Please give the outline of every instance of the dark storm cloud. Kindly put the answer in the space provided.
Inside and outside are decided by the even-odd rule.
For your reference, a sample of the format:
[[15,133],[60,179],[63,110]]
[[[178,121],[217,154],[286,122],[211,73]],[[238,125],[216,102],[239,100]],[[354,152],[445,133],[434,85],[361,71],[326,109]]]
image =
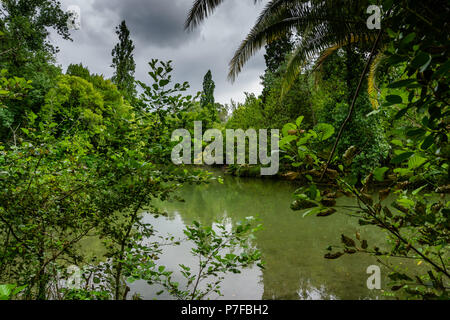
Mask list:
[[261,89],[259,78],[265,68],[262,52],[259,53],[248,62],[234,84],[227,81],[228,64],[240,43],[254,23],[262,5],[255,7],[252,0],[228,0],[194,32],[186,32],[183,28],[187,13],[193,1],[189,0],[62,0],[64,10],[70,5],[78,5],[81,10],[81,30],[72,32],[73,42],[63,41],[55,35],[51,36],[61,50],[57,57],[64,70],[71,63],[84,63],[92,72],[102,74],[108,77],[112,77],[111,60],[111,50],[117,42],[115,28],[123,20],[127,21],[136,48],[134,54],[137,66],[135,75],[137,79],[149,83],[148,62],[152,58],[163,60],[173,60],[174,70],[173,78],[177,82],[188,81],[191,85],[191,93],[202,90],[203,75],[210,69],[216,84],[215,98],[219,103],[228,103],[231,99],[239,101],[244,100],[244,92],[252,92],[259,93]]
[[189,0],[117,0],[110,0],[106,1],[96,1],[93,7],[99,11],[106,12],[112,12],[127,22],[136,40],[145,42],[156,46],[176,48],[181,46],[189,40],[199,36],[199,32],[185,32],[183,25],[185,19],[192,2]]

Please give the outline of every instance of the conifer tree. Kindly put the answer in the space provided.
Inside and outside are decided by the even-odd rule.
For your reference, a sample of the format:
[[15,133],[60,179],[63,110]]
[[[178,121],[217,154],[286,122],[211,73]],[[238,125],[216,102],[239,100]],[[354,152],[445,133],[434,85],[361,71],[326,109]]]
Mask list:
[[217,117],[216,118],[215,101],[214,96],[215,84],[213,80],[212,79],[212,75],[211,70],[208,70],[204,77],[203,84],[203,94],[201,98],[201,104],[202,108],[206,108],[209,112],[212,122],[216,121]]
[[113,58],[111,67],[115,68],[112,80],[127,99],[131,100],[136,94],[136,90],[134,76],[136,66],[133,54],[135,47],[131,38],[130,37],[130,32],[125,21],[123,21],[116,29],[116,33],[119,37],[119,41],[112,51],[112,56]]

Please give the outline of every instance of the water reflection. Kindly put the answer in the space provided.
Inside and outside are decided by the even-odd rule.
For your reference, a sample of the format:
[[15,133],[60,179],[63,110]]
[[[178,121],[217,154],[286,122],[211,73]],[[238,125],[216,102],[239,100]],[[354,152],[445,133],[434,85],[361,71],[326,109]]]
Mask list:
[[335,300],[338,298],[335,296],[327,292],[327,288],[323,285],[321,287],[317,288],[312,285],[310,280],[308,279],[302,279],[300,283],[300,288],[298,291],[298,295],[299,299],[304,300]]
[[[265,228],[258,233],[254,244],[261,251],[266,264],[263,272],[257,268],[246,269],[239,275],[227,276],[222,287],[225,299],[368,299],[380,298],[382,292],[368,290],[366,286],[367,275],[366,270],[369,265],[378,264],[373,256],[361,255],[345,256],[336,260],[327,260],[322,257],[330,244],[338,244],[342,233],[352,235],[357,231],[373,245],[380,241],[380,232],[370,227],[360,227],[356,219],[346,215],[345,209],[330,217],[324,218],[308,217],[303,219],[301,214],[291,211],[289,205],[295,186],[285,181],[280,181],[226,177],[223,185],[216,183],[204,186],[185,186],[180,194],[186,202],[166,202],[160,205],[169,213],[168,218],[154,218],[150,215],[146,216],[146,221],[154,224],[156,229],[163,233],[167,233],[181,237],[183,228],[195,220],[210,225],[217,220],[226,219],[233,224],[248,216],[258,217]],[[196,262],[189,254],[190,246],[186,244],[166,250],[160,262],[174,271],[179,263],[195,266]],[[152,298],[157,289],[138,283],[132,288],[143,294],[143,298]],[[338,205],[354,205],[354,199],[338,198]],[[385,287],[386,279],[384,278],[381,285]]]

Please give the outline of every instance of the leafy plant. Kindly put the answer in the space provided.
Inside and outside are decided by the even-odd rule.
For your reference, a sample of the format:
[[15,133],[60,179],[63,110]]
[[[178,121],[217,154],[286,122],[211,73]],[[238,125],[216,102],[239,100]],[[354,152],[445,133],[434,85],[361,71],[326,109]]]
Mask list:
[[[355,214],[361,225],[372,225],[388,233],[389,249],[381,249],[368,243],[359,232],[353,237],[341,235],[341,246],[329,246],[330,252],[324,256],[328,259],[336,259],[346,254],[364,253],[376,256],[378,261],[390,269],[391,295],[404,294],[415,299],[449,299],[448,251],[449,237],[449,203],[443,194],[448,192],[448,116],[448,77],[443,74],[448,71],[447,38],[433,31],[435,20],[431,24],[424,16],[418,24],[416,7],[408,0],[406,5],[393,11],[392,20],[396,28],[386,30],[390,38],[388,47],[385,51],[387,68],[395,68],[401,79],[389,80],[388,89],[401,90],[408,95],[387,93],[382,107],[388,115],[393,108],[397,109],[390,121],[394,123],[401,121],[402,126],[392,132],[398,135],[391,141],[394,146],[390,166],[378,168],[360,180],[349,179],[348,168],[356,157],[356,148],[352,146],[340,157],[334,158],[330,165],[337,170],[334,180],[342,193],[354,195],[358,201],[358,210]],[[299,205],[293,208],[297,210],[311,208],[305,215],[319,212],[317,216],[326,216],[334,212],[327,208],[337,205],[333,198],[337,194],[318,194],[315,184],[298,190]],[[374,179],[386,184],[376,199],[367,193]],[[408,270],[391,261],[392,256],[415,261],[416,267]],[[322,178],[328,165],[319,161],[314,164],[317,171],[322,171]],[[391,205],[384,203],[391,194]],[[386,175],[392,168],[393,174]]]
[[7,284],[5,285],[0,285],[0,300],[11,300],[18,294],[23,291],[26,287],[26,285],[22,286],[18,286],[14,284]]

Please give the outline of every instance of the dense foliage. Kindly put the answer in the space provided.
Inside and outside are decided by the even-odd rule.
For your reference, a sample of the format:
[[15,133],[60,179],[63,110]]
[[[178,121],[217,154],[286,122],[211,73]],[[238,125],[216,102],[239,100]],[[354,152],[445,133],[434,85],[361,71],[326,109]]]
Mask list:
[[[136,280],[145,280],[151,285],[162,285],[169,294],[178,299],[202,299],[214,293],[220,294],[220,279],[211,279],[212,275],[237,271],[260,260],[259,251],[247,244],[248,236],[257,231],[249,219],[230,233],[219,223],[213,227],[196,224],[186,228],[186,238],[176,239],[167,235],[158,235],[152,226],[143,221],[143,211],[156,216],[164,215],[154,205],[155,201],[180,200],[173,193],[186,183],[207,183],[213,180],[206,171],[173,166],[170,159],[172,131],[195,120],[210,119],[210,112],[216,104],[203,108],[194,96],[184,95],[190,84],[171,84],[172,63],[153,59],[150,63],[150,83],[139,82],[143,94],[136,98],[134,73],[133,44],[124,21],[118,28],[119,44],[112,50],[114,74],[112,80],[93,74],[82,64],[70,64],[65,75],[53,65],[55,49],[48,43],[49,28],[54,28],[65,38],[69,38],[66,15],[56,1],[2,1],[0,27],[1,44],[0,113],[0,244],[0,299],[128,299],[128,284]],[[199,248],[191,253],[200,258],[198,277],[189,275],[184,264],[179,268],[187,277],[186,289],[171,279],[172,272],[157,262],[163,246],[178,245],[182,242],[190,242]],[[101,249],[98,254],[85,249],[86,241],[98,241]],[[71,282],[73,267],[81,270],[81,282],[74,287]],[[231,254],[238,248],[247,248],[241,255]],[[149,243],[147,239],[157,236],[157,240]],[[209,286],[203,287],[204,281],[211,281]],[[215,227],[222,228],[224,232],[217,232]],[[203,266],[204,257],[209,264]]]
[[[171,158],[173,130],[183,128],[194,134],[194,121],[203,121],[203,131],[214,127],[226,135],[226,129],[280,129],[281,177],[298,183],[291,206],[292,210],[323,218],[337,213],[337,197],[354,196],[357,206],[350,209],[361,225],[370,225],[388,236],[383,247],[370,243],[362,233],[340,235],[340,244],[328,246],[325,258],[332,260],[344,255],[367,254],[374,256],[391,271],[389,297],[421,299],[449,299],[450,186],[449,107],[449,74],[448,3],[442,0],[429,2],[382,0],[382,29],[370,30],[366,24],[366,8],[377,1],[296,1],[278,0],[268,2],[253,28],[236,52],[230,64],[230,78],[234,79],[257,49],[266,46],[266,69],[262,78],[262,94],[246,93],[244,102],[222,106],[214,100],[215,84],[210,70],[203,78],[203,90],[195,95],[188,94],[189,83],[174,83],[172,61],[150,59],[147,81],[135,81],[134,45],[125,20],[115,29],[119,40],[112,51],[113,78],[93,74],[82,64],[70,64],[65,74],[55,63],[56,48],[48,40],[51,29],[65,40],[70,40],[66,14],[56,0],[3,0],[0,9],[0,299],[128,299],[132,282],[144,281],[176,299],[202,299],[221,294],[220,285],[226,273],[235,273],[254,264],[262,268],[261,253],[249,241],[261,227],[250,217],[230,228],[220,221],[207,226],[194,222],[184,229],[184,239],[162,234],[146,221],[144,213],[159,217],[164,215],[156,205],[158,201],[181,200],[176,193],[184,184],[222,183],[206,171],[173,165]],[[178,270],[171,270],[158,262],[165,246],[177,246],[187,241],[198,264],[193,268],[180,262]],[[195,27],[223,1],[196,0],[186,22],[186,28]],[[259,176],[259,168],[246,165],[231,165],[228,172],[241,176]],[[100,250],[88,253],[84,245],[96,240]],[[73,266],[82,273],[78,283],[73,287]],[[405,269],[399,261],[413,261],[413,268]],[[176,271],[183,276],[183,284],[174,280]],[[132,298],[141,299],[138,292]]]
[[[263,46],[291,37],[291,31],[299,36],[286,62],[286,70],[282,72],[272,70],[263,77],[263,100],[249,99],[234,111],[229,123],[233,126],[258,127],[263,123],[283,128],[280,146],[287,162],[285,178],[310,181],[298,189],[291,207],[294,211],[305,210],[304,216],[315,214],[320,217],[336,214],[336,198],[341,195],[354,196],[359,204],[351,214],[357,216],[361,225],[372,225],[388,233],[388,245],[381,249],[368,243],[359,232],[353,237],[341,235],[341,246],[330,246],[324,258],[335,259],[345,254],[364,253],[374,255],[391,270],[392,288],[388,295],[426,299],[449,299],[449,202],[445,194],[449,192],[449,93],[448,14],[450,10],[447,1],[426,2],[408,1],[300,1],[270,1],[263,10],[255,25],[237,50],[230,64],[230,78],[234,79],[251,56]],[[194,28],[210,14],[221,2],[205,0],[195,2],[186,20],[186,28]],[[365,12],[370,4],[382,6],[381,29],[372,30],[366,25]],[[416,261],[416,267],[409,270],[401,266],[395,257]],[[291,94],[296,97],[295,107],[298,113],[291,113],[292,108],[285,104]],[[276,116],[266,116],[265,111],[273,105],[278,106]],[[380,185],[377,199],[369,194]],[[286,124],[280,125],[276,119],[284,117]],[[273,91],[276,103],[271,103],[270,96]],[[245,118],[257,115],[256,121]],[[281,81],[281,90],[277,89],[277,81]],[[299,80],[303,80],[300,89],[297,84]],[[269,69],[274,65],[267,63]]]

